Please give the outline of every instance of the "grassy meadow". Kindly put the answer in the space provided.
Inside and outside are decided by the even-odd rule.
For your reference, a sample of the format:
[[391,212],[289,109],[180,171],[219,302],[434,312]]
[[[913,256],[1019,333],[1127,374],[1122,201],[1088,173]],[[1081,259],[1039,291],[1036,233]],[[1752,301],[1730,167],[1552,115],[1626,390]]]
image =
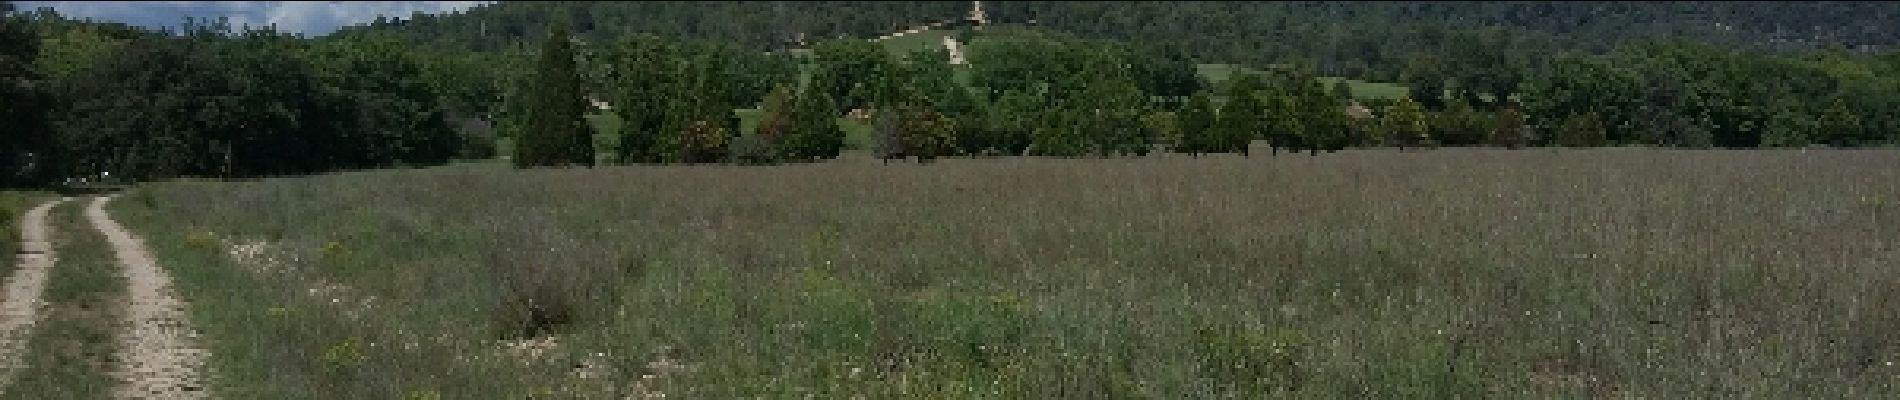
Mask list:
[[142,185],[111,205],[116,216],[141,234],[175,278],[214,357],[213,389],[225,398],[616,398],[662,394],[676,398],[1257,398],[1632,397],[1659,398],[1893,398],[1900,395],[1900,209],[1900,153],[1889,151],[1697,151],[1623,148],[1595,150],[1354,150],[1323,156],[1164,156],[1135,159],[949,159],[927,166],[880,163],[858,152],[830,163],[766,167],[658,166],[516,171],[495,163],[232,182],[182,181]]
[[[1364,99],[1397,99],[1409,96],[1409,89],[1402,84],[1382,82],[1372,82],[1336,77],[1318,77],[1317,79],[1330,88],[1342,79],[1347,83],[1349,90],[1355,98]],[[1202,78],[1216,87],[1220,87],[1236,73],[1243,73],[1260,74],[1262,71],[1231,64],[1199,64],[1196,71]]]

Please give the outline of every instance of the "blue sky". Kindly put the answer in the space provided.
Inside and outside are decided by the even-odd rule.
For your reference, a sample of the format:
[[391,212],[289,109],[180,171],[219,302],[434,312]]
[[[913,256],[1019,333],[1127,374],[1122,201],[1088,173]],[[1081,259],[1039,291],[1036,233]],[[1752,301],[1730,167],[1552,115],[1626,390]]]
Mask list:
[[50,7],[69,18],[119,22],[146,27],[178,27],[188,17],[211,19],[222,16],[228,18],[233,27],[275,25],[281,30],[314,37],[331,33],[341,26],[370,22],[380,15],[406,18],[414,12],[439,13],[465,9],[492,1],[396,1],[374,2],[342,1],[15,1],[17,8],[22,11]]

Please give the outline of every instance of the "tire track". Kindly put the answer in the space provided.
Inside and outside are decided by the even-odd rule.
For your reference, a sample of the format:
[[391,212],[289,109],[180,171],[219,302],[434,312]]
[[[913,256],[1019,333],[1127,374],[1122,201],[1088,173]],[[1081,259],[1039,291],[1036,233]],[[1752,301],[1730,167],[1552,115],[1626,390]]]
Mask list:
[[44,305],[41,296],[45,288],[49,270],[55,264],[56,256],[48,236],[47,214],[58,205],[70,200],[69,197],[43,203],[29,210],[20,221],[21,233],[17,267],[7,279],[0,295],[0,391],[11,385],[15,373],[26,368],[21,353],[31,335],[31,327],[37,320]]
[[185,303],[175,295],[168,275],[157,264],[142,242],[109,217],[103,207],[118,195],[96,197],[85,213],[94,227],[104,233],[125,273],[129,286],[126,330],[120,335],[119,365],[114,372],[119,381],[113,397],[145,399],[153,398],[182,399],[208,398],[199,371],[203,368],[206,352],[197,346],[197,331],[191,327]]

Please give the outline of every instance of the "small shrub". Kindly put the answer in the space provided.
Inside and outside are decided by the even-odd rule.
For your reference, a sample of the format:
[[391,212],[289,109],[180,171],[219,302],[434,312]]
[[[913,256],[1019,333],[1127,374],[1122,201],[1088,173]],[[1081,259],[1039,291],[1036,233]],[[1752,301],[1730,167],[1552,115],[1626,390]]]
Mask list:
[[580,318],[583,310],[593,307],[616,282],[616,262],[599,246],[586,246],[567,236],[565,232],[535,218],[519,223],[495,225],[494,241],[485,250],[483,261],[495,283],[494,301],[491,307],[492,326],[501,338],[536,337],[551,333],[557,328],[574,322]]

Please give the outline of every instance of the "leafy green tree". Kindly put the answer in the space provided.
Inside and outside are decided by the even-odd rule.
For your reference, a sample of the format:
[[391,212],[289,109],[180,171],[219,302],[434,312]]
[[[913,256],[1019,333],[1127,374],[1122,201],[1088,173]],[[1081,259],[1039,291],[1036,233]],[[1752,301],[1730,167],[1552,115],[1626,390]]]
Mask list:
[[1191,95],[1179,114],[1180,139],[1172,145],[1176,152],[1187,153],[1197,156],[1202,153],[1206,153],[1214,141],[1210,137],[1217,115],[1213,104],[1211,94],[1204,90]]
[[1528,142],[1527,132],[1528,128],[1524,116],[1515,102],[1507,102],[1506,106],[1499,111],[1494,125],[1490,133],[1491,142],[1512,149],[1516,149],[1526,146]]
[[1559,145],[1570,147],[1600,147],[1606,145],[1606,135],[1600,118],[1594,113],[1585,113],[1581,114],[1572,114],[1565,122],[1558,136]]
[[1203,88],[1204,84],[1197,71],[1197,66],[1186,53],[1173,47],[1158,48],[1153,46],[1142,46],[1130,52],[1125,56],[1131,75],[1142,92],[1162,99],[1161,103],[1171,109],[1180,106],[1186,97]]
[[1022,155],[1032,142],[1032,137],[1041,120],[1042,114],[1046,111],[1043,106],[1044,101],[1040,95],[1025,91],[1013,90],[1005,93],[996,99],[986,110],[988,125],[984,136],[958,137],[980,142],[969,145],[968,148],[977,148],[977,153],[992,152],[1010,155]]
[[1430,121],[1431,135],[1445,145],[1458,146],[1478,145],[1486,142],[1493,122],[1463,99],[1449,101],[1446,109],[1442,112],[1430,113]]
[[1308,116],[1304,114],[1308,105],[1303,103],[1289,87],[1281,86],[1266,91],[1264,101],[1265,131],[1262,138],[1268,141],[1275,157],[1282,150],[1293,152],[1305,147]]
[[[81,25],[58,32],[48,32],[44,39],[34,44],[19,44],[19,46],[38,45],[39,51],[37,59],[27,58],[34,61],[34,69],[47,80],[56,82],[68,80],[82,69],[98,64],[111,54],[120,50],[127,40],[115,37],[105,30],[93,25]],[[25,26],[29,22],[13,22]]]
[[904,153],[909,156],[915,156],[920,163],[927,163],[939,157],[949,155],[954,147],[956,124],[943,114],[924,105],[920,102],[912,102],[901,106],[895,110],[900,113],[899,117]]
[[1074,107],[1060,107],[1042,112],[1041,123],[1032,134],[1032,141],[1028,152],[1032,155],[1041,156],[1070,157],[1079,156],[1089,152],[1091,139],[1085,129],[1087,116],[1082,109]]
[[840,114],[833,101],[824,91],[807,89],[804,94],[796,97],[796,110],[793,114],[793,125],[781,147],[787,161],[809,161],[819,159],[830,159],[838,156],[843,146],[844,134],[837,124],[836,119]]
[[1155,138],[1157,142],[1171,145],[1181,143],[1182,137],[1179,120],[1176,113],[1163,110],[1156,110],[1148,113],[1142,117],[1142,124],[1149,137]]
[[890,75],[898,64],[885,49],[876,43],[863,40],[847,39],[837,39],[819,43],[813,50],[813,67],[816,71],[810,83],[830,97],[836,100],[841,108],[854,109],[871,107],[877,102],[881,84],[885,84],[884,75]]
[[1135,81],[1124,76],[1099,76],[1081,92],[1078,98],[1080,114],[1088,116],[1081,121],[1082,134],[1089,136],[1090,145],[1098,155],[1147,155],[1155,140],[1143,126],[1141,119],[1149,107],[1148,97],[1141,92]]
[[725,158],[728,142],[731,137],[724,124],[716,121],[705,119],[689,120],[679,136],[680,143],[675,151],[677,161],[692,164],[717,162]]
[[68,104],[56,121],[64,173],[91,177],[107,172],[124,179],[137,180],[195,175],[221,175],[229,153],[219,139],[228,140],[239,123],[236,100],[227,89],[235,86],[231,78],[236,75],[222,68],[228,64],[216,62],[202,44],[187,38],[153,38],[131,43],[96,67],[83,69],[63,91]]
[[619,163],[656,163],[667,159],[668,148],[662,144],[677,142],[676,131],[669,130],[668,118],[671,101],[677,96],[676,91],[683,87],[687,60],[682,49],[652,35],[634,35],[622,39],[602,55],[607,71],[601,73],[605,81],[607,97],[613,106],[613,111],[621,120],[617,153]]
[[1246,154],[1250,140],[1262,136],[1264,106],[1259,94],[1263,87],[1258,77],[1249,74],[1245,74],[1235,78],[1227,94],[1227,103],[1220,108],[1210,135],[1214,140],[1206,151],[1213,152],[1236,152]]
[[1423,108],[1417,103],[1412,101],[1408,98],[1400,98],[1387,114],[1385,120],[1387,131],[1392,136],[1392,142],[1402,150],[1407,147],[1418,147],[1424,145],[1429,138],[1427,137],[1428,125],[1425,119]]
[[1314,80],[1306,80],[1306,89],[1300,99],[1302,128],[1301,134],[1310,154],[1317,155],[1320,150],[1336,151],[1344,148],[1349,140],[1350,121],[1341,100],[1326,92],[1321,84]]
[[1793,105],[1784,102],[1772,108],[1762,132],[1762,147],[1801,147],[1809,145],[1812,141],[1813,133],[1818,129],[1817,120],[1799,110],[1794,109]]
[[[358,37],[317,43],[304,54],[315,69],[318,80],[330,101],[340,102],[329,106],[336,115],[332,118],[305,118],[309,122],[324,121],[338,122],[329,126],[312,128],[334,132],[337,140],[323,140],[337,145],[320,152],[344,160],[353,168],[389,165],[433,165],[445,162],[461,149],[465,141],[449,123],[441,94],[430,80],[424,61],[402,43],[388,37]],[[281,51],[262,48],[246,52],[262,66],[252,70],[257,82],[268,87],[291,81],[289,77],[273,77],[298,66],[273,61],[281,56]],[[281,87],[244,104],[261,104],[278,99],[297,99],[298,87]],[[274,41],[288,47],[296,38],[286,35],[256,37],[248,41],[260,44]]]
[[1836,98],[1833,102],[1821,115],[1818,122],[1818,129],[1821,136],[1825,138],[1830,145],[1837,147],[1849,147],[1859,145],[1858,141],[1862,136],[1863,127],[1860,118],[1849,109],[1844,99]]
[[[551,29],[542,49],[534,75],[535,89],[529,95],[525,130],[517,135],[515,165],[519,167],[593,165],[595,160],[591,130],[584,118],[588,105],[583,95],[582,80],[576,64],[572,39],[567,30],[566,23],[557,21]],[[696,126],[695,134],[714,130]]]
[[45,88],[45,83],[30,63],[41,55],[37,31],[23,16],[11,15],[10,3],[7,10],[0,10],[0,133],[0,178],[0,188],[40,183],[46,170],[45,164],[53,160],[50,156],[52,136],[46,121],[52,106],[53,97]]

